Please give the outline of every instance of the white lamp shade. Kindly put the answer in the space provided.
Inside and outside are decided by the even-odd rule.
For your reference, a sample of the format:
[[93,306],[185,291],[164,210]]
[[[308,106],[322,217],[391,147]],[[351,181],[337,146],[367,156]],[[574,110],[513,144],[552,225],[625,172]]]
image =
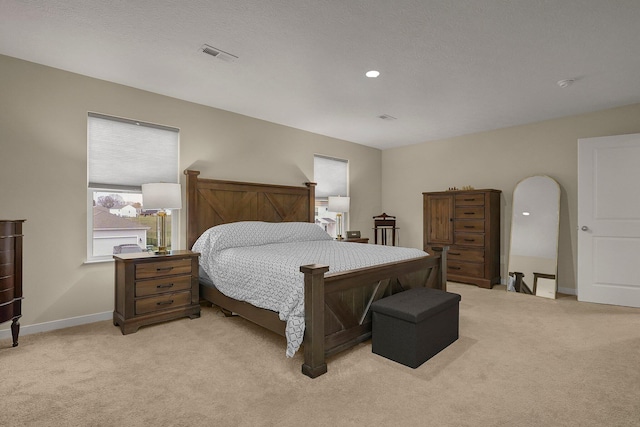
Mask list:
[[144,209],[182,209],[181,198],[181,185],[177,183],[149,183],[147,184],[142,184],[143,205]]
[[350,197],[330,196],[328,199],[328,206],[327,210],[330,212],[335,212],[342,213],[349,212],[350,204]]

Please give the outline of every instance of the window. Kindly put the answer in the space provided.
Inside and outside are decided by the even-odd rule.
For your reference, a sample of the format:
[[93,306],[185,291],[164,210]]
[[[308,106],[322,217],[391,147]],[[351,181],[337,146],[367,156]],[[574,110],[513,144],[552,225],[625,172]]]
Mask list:
[[[155,211],[145,211],[142,201],[141,187],[143,183],[158,182],[179,183],[179,130],[174,128],[97,114],[89,112],[88,119],[88,234],[87,256],[88,260],[111,259],[115,249],[121,245],[138,245],[142,251],[157,245],[157,239]],[[172,220],[168,222],[169,243],[178,239],[173,232],[177,227],[177,215],[171,215]]]
[[[322,227],[332,236],[336,237],[336,213],[327,211],[329,196],[348,196],[348,161],[319,155],[314,155],[314,180],[317,183],[315,195],[316,195],[315,220],[316,224]],[[344,213],[343,217],[344,221],[344,230],[347,230],[348,218],[348,213]]]

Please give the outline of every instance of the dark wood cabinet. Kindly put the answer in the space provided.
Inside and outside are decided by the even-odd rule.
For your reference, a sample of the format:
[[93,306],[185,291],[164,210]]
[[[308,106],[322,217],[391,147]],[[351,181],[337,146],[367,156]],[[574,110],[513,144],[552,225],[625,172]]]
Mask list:
[[182,250],[160,255],[152,253],[134,253],[114,255],[115,263],[115,307],[113,315],[113,323],[121,328],[123,334],[135,333],[140,326],[147,325],[184,317],[196,318],[200,316],[198,270],[198,253],[186,250]]
[[23,264],[22,243],[23,236],[22,231],[22,226],[25,220],[0,220],[0,324],[12,320],[11,328],[14,347],[18,345],[18,339],[20,326],[19,321],[22,314],[21,309],[21,303],[23,298],[22,289],[22,268]]
[[424,231],[423,240],[424,250],[428,252],[437,252],[444,246],[449,246],[447,272],[448,279],[452,281],[474,284],[488,289],[500,282],[500,190],[480,190],[436,192],[423,193],[423,211]]

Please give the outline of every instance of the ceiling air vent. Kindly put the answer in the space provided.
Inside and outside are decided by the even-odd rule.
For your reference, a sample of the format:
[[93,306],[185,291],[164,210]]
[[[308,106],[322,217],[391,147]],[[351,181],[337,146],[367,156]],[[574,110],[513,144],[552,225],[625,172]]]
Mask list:
[[392,121],[397,120],[397,118],[389,115],[388,114],[384,114],[379,116],[377,117],[379,118],[388,121]]
[[201,46],[200,50],[204,53],[225,61],[231,62],[239,58],[234,55],[211,46],[206,44]]

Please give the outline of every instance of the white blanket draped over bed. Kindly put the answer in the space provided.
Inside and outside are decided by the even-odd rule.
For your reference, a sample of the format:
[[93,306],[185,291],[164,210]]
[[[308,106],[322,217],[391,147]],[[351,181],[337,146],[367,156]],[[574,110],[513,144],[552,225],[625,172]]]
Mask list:
[[311,223],[272,223],[249,221],[221,225],[211,228],[203,233],[193,246],[193,250],[200,253],[200,265],[220,292],[232,298],[250,303],[255,306],[277,312],[280,319],[286,322],[287,356],[292,357],[301,345],[305,329],[304,308],[304,275],[300,271],[300,265],[321,264],[330,266],[329,273],[333,273],[392,262],[426,256],[425,252],[417,249],[334,241],[321,227]]

